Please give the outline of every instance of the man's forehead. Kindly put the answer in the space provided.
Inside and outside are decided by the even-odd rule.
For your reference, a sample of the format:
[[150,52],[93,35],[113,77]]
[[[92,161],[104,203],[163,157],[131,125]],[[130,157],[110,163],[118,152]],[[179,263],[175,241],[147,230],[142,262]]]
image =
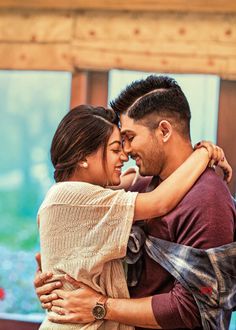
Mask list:
[[129,117],[128,115],[122,114],[120,117],[120,127],[121,135],[124,135],[129,133],[133,133],[137,134],[139,132],[143,130],[144,126],[141,122],[134,121],[134,119]]
[[120,124],[121,134],[123,134],[128,131],[133,130],[135,126],[134,120],[131,118],[127,116],[129,115],[122,114],[120,117]]
[[133,120],[133,119],[129,117],[126,113],[122,113],[120,116],[120,120],[122,124],[123,123],[132,122]]

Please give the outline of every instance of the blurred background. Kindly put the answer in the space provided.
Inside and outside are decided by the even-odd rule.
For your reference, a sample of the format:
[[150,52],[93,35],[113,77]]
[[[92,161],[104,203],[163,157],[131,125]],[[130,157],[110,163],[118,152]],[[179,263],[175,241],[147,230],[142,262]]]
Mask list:
[[[49,150],[52,137],[59,122],[69,109],[81,103],[107,106],[128,83],[151,74],[167,74],[175,78],[182,88],[189,101],[192,113],[191,128],[193,144],[203,139],[212,141],[224,148],[226,155],[234,170],[234,176],[230,186],[231,193],[235,196],[236,186],[236,154],[235,150],[236,130],[236,7],[235,1],[208,1],[206,5],[202,0],[186,1],[139,1],[69,1],[42,0],[39,5],[34,1],[20,1],[0,0],[0,7],[0,155],[0,253],[1,257],[0,272],[0,329],[37,329],[43,315],[34,293],[33,280],[35,269],[34,255],[39,249],[38,234],[36,220],[37,210],[53,180],[53,170],[50,163]],[[234,315],[231,324],[231,330],[236,330],[236,316]]]

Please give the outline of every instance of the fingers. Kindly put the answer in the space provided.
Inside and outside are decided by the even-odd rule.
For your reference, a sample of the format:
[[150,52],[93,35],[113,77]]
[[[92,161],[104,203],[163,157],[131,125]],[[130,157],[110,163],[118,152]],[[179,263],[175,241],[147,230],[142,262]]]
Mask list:
[[194,149],[202,148],[203,147],[207,149],[209,155],[209,159],[210,157],[211,159],[214,152],[214,147],[212,146],[215,146],[211,143],[207,141],[202,141],[198,143],[194,146]]
[[225,157],[219,162],[218,166],[223,170],[224,175],[224,179],[228,184],[231,181],[232,177],[232,169],[231,167],[225,158]]
[[34,281],[34,284],[35,288],[39,287],[43,285],[44,285],[45,281],[51,278],[52,277],[52,273],[42,273],[41,271],[37,271]]
[[51,293],[53,294],[45,295],[41,295],[39,298],[42,304],[43,303],[48,303],[58,298],[57,294],[55,293]]
[[58,290],[54,290],[53,293],[54,293],[58,296],[57,297],[64,299],[67,299],[72,293],[73,291],[68,292],[68,291],[57,289]]
[[52,308],[50,310],[60,315],[66,315],[67,314],[66,310],[60,307],[54,306],[52,306]]
[[86,287],[86,285],[76,280],[69,275],[67,273],[65,276],[65,280],[71,284],[76,288]]
[[63,274],[53,274],[49,279],[45,280],[45,283],[60,282],[58,281],[63,282],[65,278],[65,275]]
[[41,262],[41,254],[40,253],[36,253],[35,257],[36,263],[37,261],[38,270],[41,271],[42,271]]
[[232,177],[232,169],[225,157],[223,149],[218,146],[215,145],[210,142],[206,141],[201,141],[194,146],[194,149],[198,149],[199,148],[204,147],[208,150],[209,156],[211,159],[208,166],[213,167],[214,165],[218,165],[223,171],[224,175],[224,180],[228,183],[231,181]]
[[209,163],[209,166],[212,167],[213,165],[217,165],[219,161],[220,162],[224,157],[224,154],[223,149],[209,141],[202,141],[198,143],[194,146],[194,149],[197,149],[203,147],[207,149],[209,154],[209,158],[211,159]]
[[50,310],[52,306],[52,303],[41,303],[42,308],[48,310]]
[[224,171],[224,179],[227,183],[231,183],[230,182],[232,178],[232,172],[230,173],[226,171]]
[[44,284],[44,283],[40,286],[36,286],[36,292],[38,296],[49,294],[54,290],[59,288],[63,285],[62,284],[61,282],[51,282],[53,283]]
[[64,300],[62,299],[55,299],[57,300],[53,300],[51,304],[52,304],[52,307],[65,307],[65,303],[66,304]]
[[219,147],[214,145],[212,145],[212,155],[211,159],[212,158],[210,162],[209,161],[209,166],[212,167],[215,165],[217,165],[221,160],[224,156],[223,150]]
[[212,166],[219,161],[220,161],[220,148],[212,143],[207,141],[202,141],[200,145],[200,147],[203,147],[207,149],[209,154],[209,157],[211,160],[209,165]]

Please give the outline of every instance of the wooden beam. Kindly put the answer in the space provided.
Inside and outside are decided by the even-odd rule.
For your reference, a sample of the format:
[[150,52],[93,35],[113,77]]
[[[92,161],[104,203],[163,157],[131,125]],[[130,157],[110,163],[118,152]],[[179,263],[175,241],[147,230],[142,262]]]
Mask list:
[[232,78],[236,77],[236,67],[235,63],[236,53],[236,15],[217,15],[189,13],[146,13],[142,13],[106,12],[86,11],[76,14],[75,34],[72,45],[72,49],[75,60],[74,64],[80,68],[109,70],[111,68],[164,72],[191,73],[208,73]]
[[79,71],[77,70],[73,73],[72,78],[71,91],[71,95],[70,108],[72,109],[77,106],[81,104],[86,104],[88,101],[88,72],[86,71]]
[[29,11],[31,12],[22,11],[18,12],[14,11],[5,11],[0,13],[0,42],[51,42],[55,43],[58,42],[68,42],[71,40],[72,32],[73,15],[69,12],[58,12],[56,13],[52,11],[48,12],[39,12]]
[[236,14],[212,14],[205,13],[201,14],[191,13],[138,13],[123,12],[89,11],[84,11],[76,13],[75,39],[86,40],[93,42],[102,41],[108,41],[112,40],[122,42],[143,43],[148,44],[150,49],[157,45],[152,46],[152,41],[173,42],[179,41],[183,43],[204,42],[226,43],[231,44],[236,43]]
[[168,55],[162,54],[160,55],[153,53],[118,52],[101,49],[96,49],[96,52],[92,49],[74,48],[73,51],[75,67],[92,70],[99,70],[122,69],[154,72],[187,73],[215,74],[226,77],[230,74],[231,80],[236,76],[235,67],[232,67],[232,71],[228,73],[227,59],[221,58],[216,58],[209,56],[188,56],[172,54]]
[[107,107],[108,99],[108,72],[81,71],[75,71],[72,77],[71,100],[71,109],[80,104],[88,104],[96,106],[102,106]]
[[233,178],[229,186],[232,194],[235,195],[236,191],[236,155],[235,151],[236,131],[235,127],[236,121],[236,81],[221,80],[220,89],[219,111],[218,122],[218,129],[217,144],[223,148],[225,152],[227,158],[233,169]]
[[64,9],[74,10],[85,9],[114,10],[145,11],[165,11],[188,12],[195,12],[224,13],[228,12],[229,13],[236,12],[236,2],[231,0],[181,0],[134,0],[130,1],[124,0],[59,0],[52,0],[26,0],[22,1],[16,0],[0,0],[0,8],[22,9],[55,9],[59,10]]
[[74,67],[73,67],[71,58],[69,48],[67,44],[36,44],[20,43],[16,44],[6,43],[0,43],[0,69],[23,70],[52,70],[73,71]]
[[108,101],[108,72],[95,72],[91,71],[90,73],[89,71],[88,90],[88,104],[99,106],[107,107]]
[[236,79],[236,14],[159,13],[143,12],[105,11],[95,10],[79,11],[72,14],[68,12],[47,10],[35,11],[24,10],[16,11],[3,10],[0,14],[0,69],[39,70],[63,70],[67,71],[84,70],[106,71],[115,68],[156,72],[191,73],[198,73],[215,74],[228,79]]

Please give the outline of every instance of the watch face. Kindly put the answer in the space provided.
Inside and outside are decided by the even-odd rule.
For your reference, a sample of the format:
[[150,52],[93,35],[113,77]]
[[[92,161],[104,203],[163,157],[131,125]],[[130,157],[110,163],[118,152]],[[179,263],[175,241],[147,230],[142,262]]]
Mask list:
[[106,313],[105,307],[102,305],[97,304],[94,308],[93,307],[92,313],[96,320],[97,319],[103,319],[105,317]]

